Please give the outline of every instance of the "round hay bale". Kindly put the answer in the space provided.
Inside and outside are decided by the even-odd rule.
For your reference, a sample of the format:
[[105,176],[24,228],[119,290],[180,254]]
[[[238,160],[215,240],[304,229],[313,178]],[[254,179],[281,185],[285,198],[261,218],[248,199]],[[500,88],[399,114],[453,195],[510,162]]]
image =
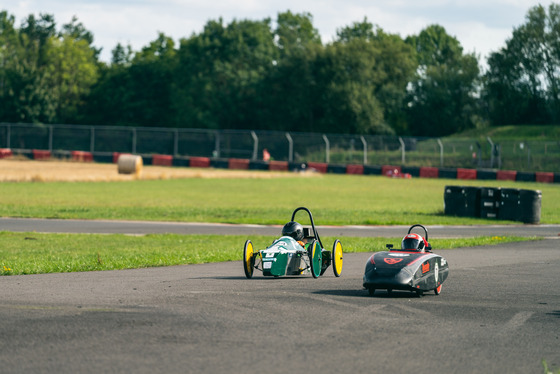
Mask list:
[[141,175],[143,164],[142,157],[137,155],[120,155],[118,159],[118,174],[134,174],[137,176]]

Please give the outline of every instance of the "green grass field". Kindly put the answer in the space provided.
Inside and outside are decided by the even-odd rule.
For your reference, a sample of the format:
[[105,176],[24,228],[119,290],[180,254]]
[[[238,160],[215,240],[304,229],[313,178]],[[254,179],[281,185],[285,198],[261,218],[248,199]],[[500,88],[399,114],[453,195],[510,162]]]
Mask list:
[[[141,180],[126,182],[50,182],[0,183],[0,217],[11,217],[82,219],[101,219],[269,224],[283,224],[289,220],[294,209],[299,206],[306,206],[311,210],[317,225],[409,225],[417,223],[428,225],[494,224],[499,221],[443,216],[443,194],[445,185],[471,185],[531,189],[540,189],[543,193],[541,223],[560,223],[560,191],[557,186],[540,184],[492,181],[465,181],[434,179],[393,179],[377,176],[327,175],[305,176],[295,174],[290,177],[273,179],[257,178],[235,179],[224,178],[206,179],[202,178],[167,180]],[[0,275],[120,269],[240,260],[245,237],[213,235],[152,235],[140,236],[16,233],[0,232]],[[482,237],[467,239],[429,240],[436,250],[526,240],[528,238]],[[398,244],[401,238],[343,238],[344,252],[370,252],[383,250],[386,243]],[[272,241],[272,237],[251,238],[257,248],[263,248]],[[326,247],[335,238],[323,238]]]
[[[244,242],[249,238],[242,236],[157,234],[141,236],[84,234],[47,234],[0,232],[0,275],[8,275],[109,270],[178,265],[241,260]],[[371,252],[384,250],[387,243],[398,245],[401,238],[361,238],[346,237],[340,238],[344,252]],[[451,249],[457,247],[497,244],[521,240],[530,240],[530,238],[490,237],[480,237],[457,240],[449,239],[434,239],[430,241],[435,250]],[[270,236],[255,236],[250,238],[256,249],[264,249],[275,238]],[[326,237],[320,239],[329,251],[335,238]],[[240,266],[240,275],[243,274]]]
[[560,190],[557,185],[503,181],[467,181],[420,178],[406,179],[393,179],[381,176],[323,175],[307,177],[294,174],[293,177],[270,179],[261,178],[229,179],[225,178],[209,179],[200,178],[168,180],[142,180],[130,182],[96,182],[0,183],[0,216],[75,219],[102,219],[269,224],[281,224],[287,221],[296,207],[305,206],[311,210],[317,223],[323,225],[388,225],[421,223],[427,225],[493,224],[497,222],[483,219],[443,216],[443,198],[445,185],[459,185],[537,189],[542,191],[541,223],[560,223]]

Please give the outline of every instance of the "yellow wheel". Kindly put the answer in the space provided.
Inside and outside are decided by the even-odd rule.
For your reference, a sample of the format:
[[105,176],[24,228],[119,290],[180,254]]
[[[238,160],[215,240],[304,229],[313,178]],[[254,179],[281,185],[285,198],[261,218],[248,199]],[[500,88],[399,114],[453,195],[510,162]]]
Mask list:
[[338,277],[341,275],[342,268],[343,262],[343,253],[342,246],[339,240],[338,239],[333,243],[332,257],[333,271],[335,276]]
[[243,261],[244,271],[247,278],[252,278],[254,267],[254,251],[252,243],[249,239],[245,243],[243,257]]

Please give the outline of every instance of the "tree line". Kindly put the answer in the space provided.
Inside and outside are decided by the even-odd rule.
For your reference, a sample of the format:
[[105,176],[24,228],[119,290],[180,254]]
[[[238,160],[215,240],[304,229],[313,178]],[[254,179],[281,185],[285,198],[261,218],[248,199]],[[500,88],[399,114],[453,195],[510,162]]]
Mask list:
[[525,23],[514,29],[504,46],[488,56],[486,72],[481,70],[479,55],[464,52],[460,42],[439,25],[429,25],[417,34],[405,38],[388,33],[366,19],[338,29],[333,42],[323,44],[310,13],[279,12],[276,20],[234,20],[227,25],[222,19],[208,21],[201,32],[181,39],[178,44],[163,33],[139,51],[133,51],[130,45],[116,44],[108,64],[99,60],[101,50],[93,45],[94,35],[76,18],[58,28],[52,14],[30,15],[17,26],[14,17],[6,11],[0,11],[0,122],[201,128],[206,129],[242,129],[364,134],[390,134],[424,136],[443,136],[478,127],[518,124],[558,124],[560,119],[560,6],[552,3],[547,9],[539,5],[528,10]]

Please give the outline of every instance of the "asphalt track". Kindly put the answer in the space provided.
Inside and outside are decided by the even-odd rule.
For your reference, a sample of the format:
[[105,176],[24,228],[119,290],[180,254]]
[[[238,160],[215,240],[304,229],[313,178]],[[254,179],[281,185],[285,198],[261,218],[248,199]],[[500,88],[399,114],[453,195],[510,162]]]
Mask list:
[[[450,274],[440,295],[430,293],[420,299],[406,292],[380,293],[371,298],[361,285],[363,270],[369,253],[345,254],[341,278],[335,278],[330,268],[319,280],[307,276],[272,279],[256,275],[251,281],[245,278],[240,261],[225,263],[114,271],[0,277],[0,373],[219,373],[384,373],[388,372],[441,373],[543,373],[542,360],[557,370],[560,366],[560,246],[557,227],[550,227],[541,235],[549,239],[494,246],[435,251],[448,259]],[[7,230],[6,219],[1,219],[0,230]],[[433,227],[430,232],[435,238],[437,230]],[[495,236],[504,232],[494,228]],[[43,229],[29,231],[50,232]]]

